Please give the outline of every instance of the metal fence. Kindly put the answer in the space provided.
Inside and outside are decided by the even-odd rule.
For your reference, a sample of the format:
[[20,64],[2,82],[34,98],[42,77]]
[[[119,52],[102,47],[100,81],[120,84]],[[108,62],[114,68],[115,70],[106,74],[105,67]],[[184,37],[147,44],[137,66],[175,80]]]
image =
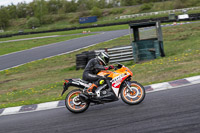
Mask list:
[[110,56],[110,63],[120,62],[133,60],[132,46],[123,46],[121,47],[112,48],[106,49],[106,50]]

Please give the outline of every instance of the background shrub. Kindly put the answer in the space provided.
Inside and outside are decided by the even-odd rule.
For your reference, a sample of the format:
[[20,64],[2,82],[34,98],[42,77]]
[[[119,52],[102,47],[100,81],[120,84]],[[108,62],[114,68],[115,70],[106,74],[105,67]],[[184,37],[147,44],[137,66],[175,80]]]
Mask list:
[[44,16],[42,20],[42,24],[49,24],[53,23],[52,16],[48,15]]
[[153,6],[153,4],[151,3],[146,3],[144,4],[140,7],[140,11],[144,11],[151,10],[151,9]]
[[177,9],[184,8],[186,5],[185,1],[186,3],[186,0],[175,0],[174,4],[174,8]]
[[29,28],[33,28],[34,27],[35,28],[40,26],[40,22],[38,18],[34,17],[31,17],[27,22],[27,27]]
[[111,10],[111,14],[120,14],[124,12],[125,8],[114,8]]
[[91,13],[92,17],[93,16],[101,17],[102,16],[102,12],[101,9],[100,9],[97,7],[93,7]]

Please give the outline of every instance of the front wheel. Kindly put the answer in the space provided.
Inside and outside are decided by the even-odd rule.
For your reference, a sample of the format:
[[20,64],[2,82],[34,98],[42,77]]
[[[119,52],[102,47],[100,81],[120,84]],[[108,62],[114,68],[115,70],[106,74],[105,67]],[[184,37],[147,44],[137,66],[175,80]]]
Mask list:
[[79,94],[83,93],[82,92],[81,90],[77,89],[76,90],[72,90],[71,93],[70,91],[66,97],[65,102],[66,108],[73,113],[81,113],[87,110],[89,106],[90,103],[85,101],[83,101],[79,98]]
[[140,103],[144,100],[145,96],[145,91],[144,87],[140,84],[136,82],[132,82],[130,85],[130,87],[126,86],[123,89],[122,87],[121,93],[121,97],[124,102],[131,105],[135,105]]

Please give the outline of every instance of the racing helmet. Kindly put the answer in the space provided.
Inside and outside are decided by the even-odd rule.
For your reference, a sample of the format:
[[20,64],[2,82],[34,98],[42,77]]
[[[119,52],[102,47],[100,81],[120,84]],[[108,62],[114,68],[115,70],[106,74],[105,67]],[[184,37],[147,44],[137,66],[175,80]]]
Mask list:
[[109,56],[107,52],[100,52],[100,54],[96,57],[104,64],[102,65],[107,65],[109,62],[110,57]]

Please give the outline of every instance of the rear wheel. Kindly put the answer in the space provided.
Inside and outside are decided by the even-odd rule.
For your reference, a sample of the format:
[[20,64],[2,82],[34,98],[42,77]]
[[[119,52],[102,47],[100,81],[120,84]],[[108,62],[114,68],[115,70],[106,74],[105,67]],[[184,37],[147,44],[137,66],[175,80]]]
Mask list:
[[141,84],[134,82],[135,83],[131,83],[130,88],[127,86],[124,87],[121,91],[121,97],[124,102],[131,105],[135,105],[140,103],[144,100],[145,96],[145,90],[143,86]]
[[81,90],[77,89],[76,90],[72,90],[71,93],[70,91],[66,97],[65,102],[65,106],[66,104],[67,109],[73,113],[81,113],[87,110],[89,106],[90,103],[85,101],[83,101],[79,98],[79,94],[83,93],[82,92]]

